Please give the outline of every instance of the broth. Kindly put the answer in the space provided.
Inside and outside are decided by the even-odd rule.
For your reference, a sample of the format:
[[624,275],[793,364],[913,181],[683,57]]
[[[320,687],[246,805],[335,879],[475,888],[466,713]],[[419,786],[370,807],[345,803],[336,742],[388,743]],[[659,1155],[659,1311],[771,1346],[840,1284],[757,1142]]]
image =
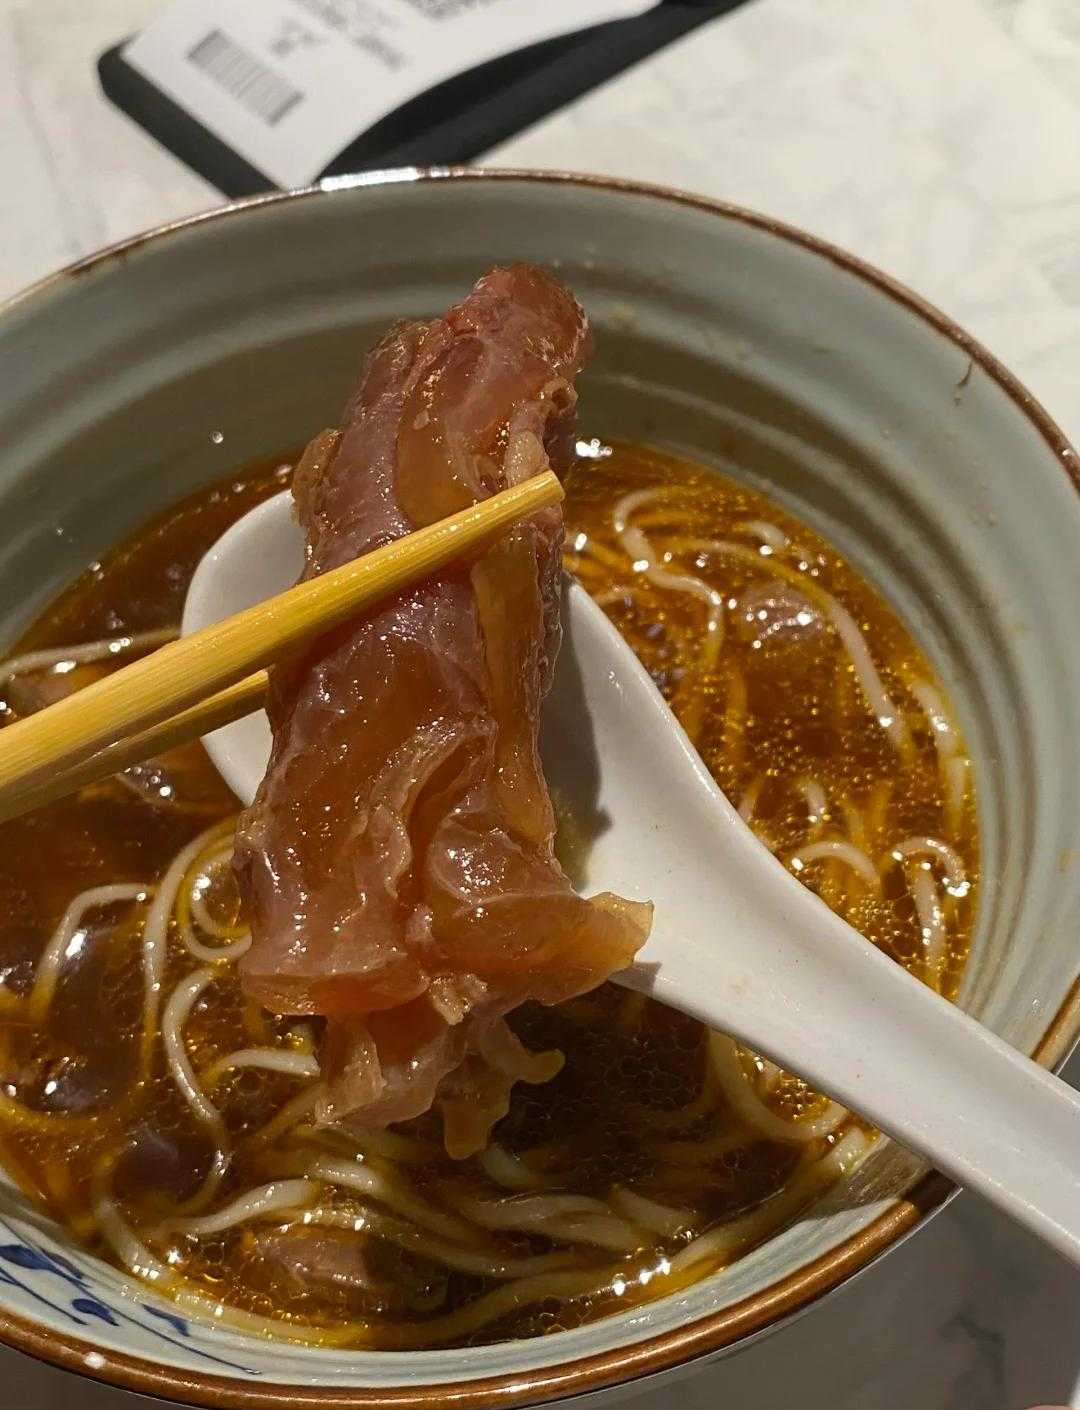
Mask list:
[[[238,1327],[334,1345],[400,1349],[546,1334],[679,1289],[734,1259],[782,1227],[864,1153],[874,1132],[792,1076],[682,1015],[611,985],[551,1009],[529,1004],[511,1023],[530,1050],[561,1049],[565,1067],[546,1085],[518,1087],[487,1151],[462,1162],[446,1157],[433,1115],[363,1138],[313,1127],[311,1095],[318,1081],[318,1028],[310,1021],[271,1016],[242,995],[230,958],[245,942],[229,861],[235,803],[196,744],[3,826],[0,860],[0,1151],[18,1183],[82,1242],[197,1310],[219,1308]],[[568,481],[566,563],[611,615],[678,713],[712,772],[763,842],[874,944],[951,998],[961,977],[976,906],[978,850],[968,757],[928,663],[893,612],[829,544],[762,496],[679,458],[637,446],[586,443]],[[0,668],[7,716],[38,707],[175,629],[194,564],[232,521],[289,482],[288,466],[261,464],[189,498],[93,566],[44,612],[16,649],[54,654]],[[150,1001],[143,966],[149,934],[165,947],[160,992]]]

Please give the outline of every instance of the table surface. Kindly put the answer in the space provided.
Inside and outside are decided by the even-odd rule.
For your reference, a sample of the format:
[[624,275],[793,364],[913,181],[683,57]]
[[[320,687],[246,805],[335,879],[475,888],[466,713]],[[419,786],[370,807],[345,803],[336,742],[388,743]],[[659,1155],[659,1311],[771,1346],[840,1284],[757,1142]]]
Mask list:
[[[920,290],[987,343],[1035,392],[1074,440],[1080,441],[1080,2],[1064,0],[755,0],[488,154],[486,164],[571,167],[675,184],[769,211],[852,249]],[[802,1320],[678,1386],[687,1410],[710,1407],[721,1397],[740,1410],[775,1410],[797,1394],[803,1410],[1015,1410],[1045,1400],[1080,1406],[1080,1275],[972,1197],[964,1194],[928,1227]],[[159,0],[0,0],[0,297],[109,241],[221,202],[219,194],[101,98],[93,68],[99,53],[149,20]],[[88,1410],[135,1410],[144,1400],[70,1377],[0,1348],[4,1407],[43,1410],[75,1403]],[[666,1405],[672,1393],[658,1388],[633,1403]],[[1080,1060],[1068,1072],[1080,1086]]]

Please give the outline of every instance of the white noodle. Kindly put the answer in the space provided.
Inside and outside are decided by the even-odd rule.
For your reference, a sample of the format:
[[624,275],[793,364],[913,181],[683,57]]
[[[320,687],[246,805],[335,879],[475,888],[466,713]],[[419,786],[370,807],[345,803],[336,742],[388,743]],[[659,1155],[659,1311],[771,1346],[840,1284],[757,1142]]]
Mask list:
[[757,1209],[702,1235],[670,1258],[668,1272],[679,1274],[705,1260],[727,1260],[769,1235],[795,1215],[811,1198],[853,1167],[867,1150],[867,1137],[857,1127],[848,1132],[820,1159],[807,1163],[780,1192]]
[[940,980],[947,956],[948,935],[941,909],[937,886],[931,873],[922,866],[916,866],[910,870],[909,883],[919,922],[925,955],[925,970],[927,981],[935,989],[940,987]]
[[214,872],[220,867],[231,863],[235,850],[233,841],[228,839],[223,846],[203,859],[201,866],[191,885],[188,898],[192,914],[200,928],[208,935],[219,940],[231,938],[230,928],[220,924],[213,918],[205,904],[204,895],[212,883]]
[[178,929],[183,943],[190,954],[203,963],[218,963],[234,961],[247,952],[252,942],[250,930],[233,939],[231,927],[217,923],[205,905],[204,894],[211,884],[213,872],[220,866],[231,863],[234,852],[234,842],[230,839],[204,860],[198,873],[191,882],[188,893],[188,904],[190,912],[200,929],[219,943],[207,946],[198,939],[191,925],[185,920],[178,920]]
[[612,511],[612,521],[616,533],[621,534],[626,528],[632,514],[646,505],[654,503],[663,498],[662,491],[655,489],[645,489],[631,492],[621,497],[614,505]]
[[493,1230],[528,1230],[557,1217],[591,1214],[608,1215],[610,1210],[607,1204],[595,1198],[570,1194],[538,1194],[501,1199],[484,1199],[462,1196],[456,1202],[463,1213],[484,1227]]
[[179,889],[191,864],[205,847],[209,839],[221,831],[221,823],[216,823],[194,839],[175,856],[159,886],[146,918],[143,935],[143,963],[146,997],[147,1031],[152,1033],[160,1003],[161,982],[166,958],[168,929]]
[[398,1244],[452,1268],[471,1274],[499,1279],[519,1278],[573,1267],[579,1264],[579,1258],[567,1250],[522,1257],[504,1257],[498,1250],[488,1254],[475,1252],[420,1230],[375,1210],[366,1208],[359,1213],[321,1207],[306,1212],[298,1222],[299,1226],[332,1227],[358,1232],[363,1231]]
[[735,1042],[727,1036],[711,1033],[709,1042],[713,1071],[734,1114],[747,1127],[766,1140],[790,1143],[805,1143],[831,1134],[848,1116],[847,1110],[834,1101],[828,1101],[823,1111],[813,1117],[797,1119],[784,1118],[774,1112],[762,1101],[746,1078]]
[[430,1143],[389,1130],[356,1132],[348,1132],[348,1138],[363,1155],[374,1155],[388,1161],[401,1164],[426,1165],[439,1159],[440,1148]]
[[722,595],[696,575],[670,572],[660,567],[648,538],[640,529],[627,527],[620,535],[621,542],[636,566],[640,565],[644,576],[660,588],[688,593],[702,601],[709,609],[706,625],[707,638],[706,645],[714,643],[710,654],[715,658],[722,643],[724,608]]
[[737,809],[739,815],[743,822],[749,825],[752,821],[757,804],[765,779],[765,774],[758,774],[742,794]]
[[84,918],[88,911],[127,901],[144,902],[154,890],[150,885],[131,883],[108,885],[86,890],[74,898],[65,911],[56,929],[44,948],[36,970],[34,982],[27,1003],[29,1015],[33,1021],[40,1021],[50,1004],[58,982],[62,965],[70,949],[72,958],[81,948],[81,944],[72,947],[83,927]]
[[945,797],[945,807],[944,814],[946,829],[954,836],[959,832],[963,807],[967,792],[970,762],[967,757],[957,755],[946,762],[943,777],[943,789]]
[[476,1232],[469,1224],[415,1196],[405,1186],[400,1187],[367,1163],[320,1157],[312,1163],[309,1173],[312,1177],[368,1195],[409,1218],[420,1227],[455,1241],[475,1246],[478,1240]]
[[195,1238],[200,1238],[220,1233],[245,1222],[285,1210],[302,1210],[315,1201],[322,1187],[318,1182],[300,1178],[271,1182],[248,1191],[212,1214],[201,1217],[169,1220],[158,1227],[157,1235],[172,1232]]
[[788,864],[798,874],[810,863],[833,858],[843,862],[870,884],[876,887],[880,884],[878,873],[871,859],[862,851],[846,840],[828,839],[810,843],[796,850],[788,859]]
[[895,860],[900,861],[928,853],[938,857],[943,864],[947,879],[947,889],[952,896],[959,898],[965,896],[969,889],[964,864],[957,851],[948,843],[938,838],[924,835],[917,835],[905,839],[892,848],[890,854]]
[[[848,652],[857,678],[872,712],[898,752],[905,754],[910,750],[910,733],[902,713],[896,706],[887,692],[875,665],[862,633],[850,614],[832,595],[815,583],[806,583],[804,589],[808,596],[817,599]],[[752,564],[761,569],[761,556],[744,545],[727,540],[705,539],[687,539],[683,546],[692,551],[730,556]]]
[[779,1083],[783,1075],[783,1070],[779,1065],[764,1057],[754,1054],[754,1064],[759,1074],[757,1085],[760,1092],[766,1096],[772,1093]]
[[943,699],[940,693],[930,682],[920,680],[910,686],[911,693],[915,697],[931,725],[935,747],[940,758],[947,759],[955,756],[959,751],[959,737],[947,714]]
[[948,714],[942,695],[931,683],[921,680],[912,684],[910,688],[931,725],[944,796],[945,830],[954,836],[959,829],[967,783],[967,775],[970,761],[960,751],[960,737]]
[[125,635],[72,646],[28,652],[11,658],[0,664],[0,687],[18,675],[47,671],[66,673],[78,666],[150,650],[175,639],[179,634],[177,628],[166,628],[133,635]]
[[687,593],[704,602],[709,609],[706,625],[706,636],[700,664],[702,671],[709,671],[715,666],[723,642],[724,604],[722,595],[698,577],[690,574],[672,573],[661,567],[651,543],[642,530],[629,526],[628,519],[634,510],[658,497],[656,491],[637,491],[622,497],[613,508],[613,525],[622,545],[641,572],[658,587]]
[[468,1217],[483,1227],[494,1230],[542,1233],[555,1240],[585,1242],[616,1252],[629,1252],[640,1247],[643,1241],[639,1233],[628,1220],[616,1214],[603,1202],[586,1196],[537,1194],[497,1200],[482,1200],[463,1195],[458,1197],[457,1206]]
[[263,1048],[249,1048],[233,1052],[215,1061],[205,1072],[206,1085],[214,1086],[226,1072],[247,1068],[256,1068],[268,1070],[300,1078],[317,1078],[321,1075],[318,1061],[312,1053],[285,1049]]
[[599,606],[605,608],[613,605],[618,602],[627,605],[631,600],[629,590],[625,588],[612,587],[594,595],[592,600]]
[[611,1207],[638,1226],[663,1237],[671,1238],[693,1226],[694,1217],[690,1210],[673,1208],[648,1198],[626,1187],[614,1187],[609,1197]]
[[198,1191],[191,1197],[176,1207],[186,1212],[194,1213],[206,1208],[216,1193],[229,1169],[231,1162],[231,1153],[223,1134],[222,1139],[223,1143],[215,1147],[211,1165]]
[[772,524],[766,519],[743,519],[743,523],[736,523],[736,533],[749,533],[754,534],[775,553],[782,553],[791,541],[781,528]]
[[[129,1227],[111,1198],[100,1196],[94,1202],[94,1213],[103,1235],[121,1263],[135,1275],[158,1287],[168,1287],[171,1299],[181,1306],[211,1318],[214,1322],[254,1335],[325,1345],[327,1341],[327,1328],[307,1328],[273,1318],[266,1318],[231,1307],[183,1284],[176,1273],[153,1254]],[[332,1340],[338,1343],[353,1342],[370,1328],[368,1323],[343,1323],[334,1330]]]
[[787,548],[790,542],[789,536],[777,526],[768,521],[755,519],[740,522],[734,526],[737,531],[752,534],[761,539],[763,543],[776,552],[782,552]]
[[193,958],[203,963],[218,964],[238,959],[250,949],[252,941],[252,933],[248,932],[229,944],[205,945],[197,939],[190,927],[181,925],[179,928],[184,946]]
[[535,1172],[520,1159],[495,1142],[491,1142],[480,1154],[479,1160],[482,1167],[492,1181],[509,1189],[520,1191],[542,1188],[547,1182],[544,1177]]
[[541,1233],[554,1241],[588,1244],[614,1253],[632,1253],[650,1241],[638,1232],[630,1222],[616,1215],[603,1215],[584,1215],[561,1217],[535,1226],[532,1231]]
[[798,781],[797,787],[805,800],[808,812],[808,821],[817,828],[824,820],[828,809],[827,795],[822,785],[814,778],[805,778]]
[[169,1069],[181,1093],[198,1119],[212,1131],[219,1145],[223,1145],[225,1140],[224,1122],[218,1110],[201,1089],[187,1053],[183,1032],[184,1025],[194,1005],[216,976],[212,969],[205,968],[194,972],[178,984],[171,994],[162,1017],[162,1043]]
[[156,1257],[136,1235],[121,1215],[117,1206],[111,1198],[100,1193],[93,1201],[93,1212],[98,1225],[107,1243],[111,1246],[119,1261],[137,1276],[159,1286],[166,1285],[174,1280],[176,1273]]
[[[549,1300],[562,1303],[577,1299],[597,1296],[607,1291],[624,1292],[632,1274],[620,1267],[548,1273],[507,1283],[453,1312],[398,1329],[398,1344],[407,1346],[429,1346],[436,1343],[459,1339],[524,1306]],[[651,1272],[639,1275],[643,1282],[650,1280]]]
[[902,713],[888,694],[875,665],[863,634],[848,611],[827,592],[824,596],[825,610],[848,652],[855,670],[856,676],[875,716],[899,753],[904,754],[909,751],[911,742],[909,729]]

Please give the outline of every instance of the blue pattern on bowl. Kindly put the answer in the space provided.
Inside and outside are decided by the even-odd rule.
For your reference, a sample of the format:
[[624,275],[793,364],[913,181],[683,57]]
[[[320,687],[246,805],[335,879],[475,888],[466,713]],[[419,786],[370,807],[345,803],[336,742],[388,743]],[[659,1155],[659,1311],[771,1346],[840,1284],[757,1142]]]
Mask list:
[[126,1310],[101,1285],[91,1267],[80,1266],[64,1255],[48,1251],[19,1232],[6,1219],[0,1219],[0,1235],[10,1240],[0,1245],[0,1286],[16,1287],[38,1304],[49,1309],[77,1327],[90,1329],[96,1320],[116,1328],[126,1323],[163,1342],[245,1376],[258,1377],[262,1372],[217,1356],[199,1346],[186,1319],[176,1313],[139,1301],[139,1310],[157,1321],[149,1321]]

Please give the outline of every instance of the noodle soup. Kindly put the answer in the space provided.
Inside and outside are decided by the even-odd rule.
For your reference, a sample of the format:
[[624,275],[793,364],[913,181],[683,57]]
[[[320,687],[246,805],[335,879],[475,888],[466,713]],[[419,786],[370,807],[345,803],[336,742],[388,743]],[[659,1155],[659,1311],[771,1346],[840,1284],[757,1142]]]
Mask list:
[[[509,1111],[480,1155],[451,1161],[432,1114],[362,1137],[319,1126],[313,1117],[321,1083],[319,1021],[270,1015],[242,993],[235,967],[250,941],[230,866],[236,804],[194,744],[5,826],[0,854],[1,1130],[2,1159],[24,1189],[86,1245],[190,1307],[215,1312],[239,1328],[328,1345],[406,1349],[546,1334],[679,1289],[730,1262],[781,1228],[863,1154],[875,1134],[855,1117],[759,1056],[644,997],[607,986],[557,1006],[525,1005],[510,1020],[528,1050],[564,1054],[551,1080],[514,1087]],[[976,905],[978,854],[968,756],[930,667],[898,619],[832,547],[769,501],[710,471],[647,448],[583,442],[568,482],[566,561],[642,658],[727,794],[767,848],[868,938],[950,998],[962,973]],[[289,467],[256,466],[186,501],[92,567],[42,615],[0,673],[8,718],[39,708],[174,633],[193,565],[230,522],[289,482]],[[563,845],[574,848],[573,818],[564,819]]]

